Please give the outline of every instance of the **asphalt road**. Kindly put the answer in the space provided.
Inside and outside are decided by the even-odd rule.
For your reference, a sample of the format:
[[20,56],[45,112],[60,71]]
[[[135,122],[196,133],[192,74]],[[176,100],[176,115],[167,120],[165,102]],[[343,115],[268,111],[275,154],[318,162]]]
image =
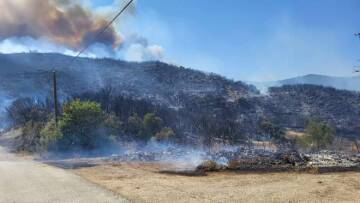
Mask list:
[[73,203],[82,202],[86,203],[97,202],[128,202],[128,201],[96,185],[91,183],[72,173],[55,167],[46,165],[38,162],[17,156],[11,153],[7,152],[5,148],[0,146],[0,203],[9,203],[16,202],[23,203],[32,202],[36,203],[49,202],[60,202]]

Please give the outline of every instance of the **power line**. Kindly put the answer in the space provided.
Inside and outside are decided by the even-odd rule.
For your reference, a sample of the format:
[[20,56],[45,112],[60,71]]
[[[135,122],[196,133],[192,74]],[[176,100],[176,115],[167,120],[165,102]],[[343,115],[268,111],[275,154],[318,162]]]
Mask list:
[[[107,23],[105,27],[97,33],[90,43],[86,44],[78,53],[76,56],[71,59],[67,65],[68,66],[72,65],[73,62],[85,51],[89,48],[91,44],[99,38],[114,22],[130,5],[134,0],[130,0],[117,14],[111,21]],[[56,76],[56,72],[54,69],[53,74],[53,96],[54,102],[55,120],[55,121],[57,125],[58,113],[58,102],[57,89]]]
[[69,66],[83,53],[89,48],[91,44],[99,38],[116,20],[130,5],[134,0],[130,0],[117,14],[103,29],[98,32],[92,40],[90,44],[89,42],[85,47],[81,49],[75,57],[70,60],[70,63],[66,66]]

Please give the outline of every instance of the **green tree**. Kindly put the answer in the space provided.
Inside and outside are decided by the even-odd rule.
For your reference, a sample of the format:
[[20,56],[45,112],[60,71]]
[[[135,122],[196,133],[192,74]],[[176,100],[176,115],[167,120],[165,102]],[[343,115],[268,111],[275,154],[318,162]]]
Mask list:
[[143,134],[144,138],[149,139],[162,129],[163,121],[163,120],[154,113],[148,113],[144,116],[143,123]]
[[323,122],[313,120],[312,119],[307,126],[306,131],[306,141],[311,148],[314,148],[318,150],[322,148],[324,148],[328,146],[333,143],[334,137],[334,132],[332,128],[327,124]]
[[111,139],[116,139],[122,133],[123,127],[123,122],[113,113],[109,113],[104,116],[104,118],[103,125],[105,129],[105,134],[106,132],[107,136],[111,137]]
[[139,114],[134,114],[128,118],[126,130],[130,133],[134,135],[139,135],[143,127],[143,122],[142,118],[137,115]]
[[262,122],[260,126],[262,133],[266,136],[267,136],[272,139],[277,140],[282,140],[284,138],[284,134],[285,134],[283,130],[277,125],[267,120],[266,120]]
[[63,144],[67,146],[77,146],[86,149],[90,149],[94,148],[99,140],[100,136],[96,131],[102,124],[104,117],[99,103],[87,101],[74,100],[65,104],[63,108],[63,115],[59,122],[59,126],[63,134]]

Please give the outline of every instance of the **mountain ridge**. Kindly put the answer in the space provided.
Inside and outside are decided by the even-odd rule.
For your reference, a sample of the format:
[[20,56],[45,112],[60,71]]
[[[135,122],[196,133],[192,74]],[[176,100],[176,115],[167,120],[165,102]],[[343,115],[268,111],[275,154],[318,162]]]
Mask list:
[[255,88],[240,81],[233,81],[219,75],[168,64],[157,61],[144,62],[140,63],[109,59],[78,58],[69,66],[67,66],[72,57],[60,54],[28,53],[23,53],[19,54],[0,54],[0,62],[1,64],[0,75],[3,79],[0,83],[0,92],[15,96],[31,94],[33,96],[36,91],[40,96],[51,95],[51,73],[54,69],[58,72],[60,93],[64,96],[69,96],[86,91],[96,90],[107,85],[113,85],[121,94],[130,94],[134,96],[151,97],[157,97],[167,103],[172,103],[173,97],[181,93],[192,94],[205,94],[210,92],[214,94],[225,94],[233,98],[232,93],[236,92],[242,94],[234,96],[245,96],[258,93]]
[[306,74],[308,75],[299,76],[281,80],[265,82],[248,82],[248,84],[250,84],[254,85],[262,92],[266,92],[269,87],[275,87],[285,85],[290,85],[307,84],[323,86],[328,87],[332,87],[340,90],[359,91],[360,91],[360,75],[358,76],[331,76],[319,74]]

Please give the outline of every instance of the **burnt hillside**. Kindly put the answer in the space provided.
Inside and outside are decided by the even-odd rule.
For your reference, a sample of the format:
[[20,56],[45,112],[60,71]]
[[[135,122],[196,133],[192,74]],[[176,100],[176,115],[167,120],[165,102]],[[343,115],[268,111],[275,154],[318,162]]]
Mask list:
[[[159,62],[132,63],[110,59],[101,59],[79,58],[71,66],[67,66],[72,57],[58,54],[50,54],[31,53],[27,54],[0,54],[0,107],[4,110],[4,105],[9,104],[10,98],[27,97],[45,97],[51,95],[51,70],[57,69],[59,85],[61,99],[87,92],[95,92],[111,85],[113,90],[112,94],[130,98],[134,100],[143,100],[156,105],[157,111],[164,112],[163,118],[167,120],[168,125],[180,131],[182,135],[193,137],[200,136],[204,137],[213,136],[220,138],[231,136],[238,138],[253,136],[258,136],[260,131],[259,127],[262,121],[269,120],[284,128],[303,130],[310,119],[319,119],[327,122],[336,128],[338,135],[349,136],[360,136],[360,93],[313,85],[296,85],[270,88],[268,95],[261,95],[255,88],[244,83],[230,80],[218,75],[203,72]],[[155,109],[151,107],[144,109]]]
[[157,102],[170,104],[174,102],[176,95],[183,93],[189,95],[221,94],[229,98],[242,97],[252,94],[256,94],[256,89],[241,82],[235,82],[214,74],[208,74],[203,72],[158,62],[133,63],[109,59],[101,59],[79,58],[69,66],[67,66],[72,57],[58,54],[48,54],[30,53],[28,54],[4,54],[0,55],[0,65],[1,63],[0,76],[2,79],[0,83],[0,92],[13,96],[28,95],[48,95],[51,91],[50,87],[51,83],[51,71],[54,69],[58,71],[59,83],[59,87],[63,96],[78,94],[87,91],[94,91],[110,84],[119,93],[124,94],[128,94],[135,97],[147,98]]
[[339,90],[333,88],[311,85],[286,85],[282,87],[274,87],[269,89],[269,96],[264,99],[264,109],[269,116],[275,119],[284,126],[297,129],[298,128],[303,129],[309,119],[317,119],[326,121],[336,128],[338,133],[343,134],[348,136],[355,135],[359,136],[360,130],[360,93],[351,91]]

